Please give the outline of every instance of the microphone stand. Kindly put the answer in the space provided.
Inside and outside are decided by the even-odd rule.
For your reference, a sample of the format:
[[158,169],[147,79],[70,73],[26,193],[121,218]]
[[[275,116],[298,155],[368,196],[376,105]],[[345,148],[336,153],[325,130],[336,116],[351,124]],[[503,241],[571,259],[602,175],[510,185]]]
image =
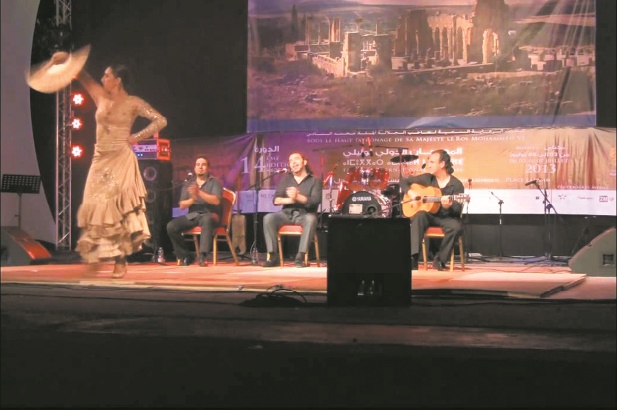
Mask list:
[[533,183],[542,195],[544,199],[542,202],[544,209],[544,256],[527,263],[538,263],[543,261],[547,261],[549,265],[561,265],[568,262],[559,261],[553,258],[553,229],[555,225],[554,219],[551,223],[551,208],[555,216],[559,215],[557,211],[549,199],[546,190],[546,186],[543,191],[535,180]]
[[254,203],[253,224],[253,242],[250,248],[251,262],[253,265],[257,265],[259,262],[259,254],[257,244],[258,220],[258,214],[259,192],[263,183],[279,173],[273,173],[262,179],[261,180],[257,174],[256,181],[254,185],[248,187],[247,190],[253,189],[254,187],[255,193]]
[[499,252],[498,257],[500,261],[503,256],[502,245],[502,230],[503,226],[502,221],[502,206],[504,202],[491,191],[490,190],[490,194],[495,197],[498,201],[499,207]]
[[[471,224],[469,221],[469,201],[467,204],[465,211],[465,217],[463,223],[463,232],[462,234],[465,240],[464,241],[465,246],[464,253],[465,253],[464,257],[466,261],[470,261],[470,254],[469,250],[471,247]],[[472,190],[472,180],[470,177],[468,180],[468,190]]]
[[551,208],[554,216],[558,216],[559,215],[553,205],[548,198],[546,186],[546,182],[544,189],[541,189],[535,180],[533,183],[543,196],[545,230],[545,251],[543,259],[541,258],[538,262],[545,260],[551,265],[563,264],[567,262],[555,260],[552,255],[554,227],[555,225],[555,220],[551,216]]
[[[328,186],[328,194],[329,208],[329,212],[332,213],[332,200],[333,180],[334,176],[332,170],[330,173],[329,171],[327,178],[321,181],[323,186]],[[327,227],[325,230],[322,223],[319,228],[320,230],[328,232],[327,231]],[[322,206],[322,211],[320,215],[320,218],[322,218],[325,211]]]

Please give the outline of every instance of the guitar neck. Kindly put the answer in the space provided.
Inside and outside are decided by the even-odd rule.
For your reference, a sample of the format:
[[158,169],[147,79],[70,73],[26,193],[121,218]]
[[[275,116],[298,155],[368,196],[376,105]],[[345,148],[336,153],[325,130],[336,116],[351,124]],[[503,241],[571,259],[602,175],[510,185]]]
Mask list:
[[441,202],[441,196],[433,196],[431,197],[423,197],[421,198],[422,202],[426,203]]
[[428,196],[419,198],[422,202],[426,203],[441,202],[442,197],[446,197],[456,202],[460,202],[465,200],[465,196],[463,195],[446,195],[444,196]]

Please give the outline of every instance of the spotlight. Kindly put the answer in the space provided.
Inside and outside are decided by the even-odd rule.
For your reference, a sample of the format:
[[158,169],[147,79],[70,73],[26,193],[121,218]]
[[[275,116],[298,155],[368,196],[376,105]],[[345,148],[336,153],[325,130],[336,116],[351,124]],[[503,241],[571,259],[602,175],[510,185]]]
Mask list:
[[80,106],[84,105],[85,101],[85,97],[84,97],[83,93],[79,92],[74,92],[72,95],[71,100],[73,105],[76,106]]
[[76,117],[71,121],[71,127],[75,130],[79,130],[83,127],[83,123],[80,118]]
[[83,147],[78,144],[73,144],[71,148],[71,156],[76,159],[80,158],[83,156],[84,152]]

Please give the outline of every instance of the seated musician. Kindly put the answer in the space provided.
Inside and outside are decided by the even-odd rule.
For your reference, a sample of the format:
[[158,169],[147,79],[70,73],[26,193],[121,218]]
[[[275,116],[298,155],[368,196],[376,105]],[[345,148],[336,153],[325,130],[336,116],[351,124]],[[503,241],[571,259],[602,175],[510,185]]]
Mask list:
[[302,225],[303,229],[294,265],[298,268],[306,267],[304,258],[317,227],[317,210],[322,200],[322,181],[314,177],[310,169],[307,158],[302,153],[295,151],[289,155],[289,165],[290,171],[286,173],[277,186],[273,201],[274,205],[282,205],[282,209],[278,212],[270,213],[264,216],[263,227],[268,256],[262,267],[270,267],[279,266],[280,260],[277,251],[277,234],[280,227],[285,224],[290,223]]
[[[433,262],[433,267],[438,270],[444,270],[445,266],[444,261],[448,260],[452,251],[456,239],[461,232],[463,227],[461,219],[462,203],[453,199],[455,195],[464,193],[464,184],[458,179],[452,175],[454,171],[450,156],[445,150],[441,149],[432,152],[426,164],[425,173],[404,178],[401,180],[402,191],[405,195],[402,203],[403,215],[410,217],[411,233],[412,270],[418,270],[418,256],[425,231],[430,226],[438,226],[443,228],[445,235],[441,243],[439,251],[435,256]],[[420,201],[414,201],[414,198],[425,197],[424,187],[429,192],[438,193],[435,203],[424,204]],[[426,205],[431,209],[426,210]]]

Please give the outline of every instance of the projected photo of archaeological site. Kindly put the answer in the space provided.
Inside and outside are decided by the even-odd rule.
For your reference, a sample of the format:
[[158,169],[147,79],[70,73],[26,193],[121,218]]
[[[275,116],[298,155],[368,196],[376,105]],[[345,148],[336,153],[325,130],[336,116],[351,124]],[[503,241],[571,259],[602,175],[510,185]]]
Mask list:
[[273,130],[400,129],[427,127],[497,127],[594,126],[596,122],[596,52],[595,48],[596,22],[595,1],[481,0],[381,0],[335,1],[249,0],[248,126],[248,132]]

